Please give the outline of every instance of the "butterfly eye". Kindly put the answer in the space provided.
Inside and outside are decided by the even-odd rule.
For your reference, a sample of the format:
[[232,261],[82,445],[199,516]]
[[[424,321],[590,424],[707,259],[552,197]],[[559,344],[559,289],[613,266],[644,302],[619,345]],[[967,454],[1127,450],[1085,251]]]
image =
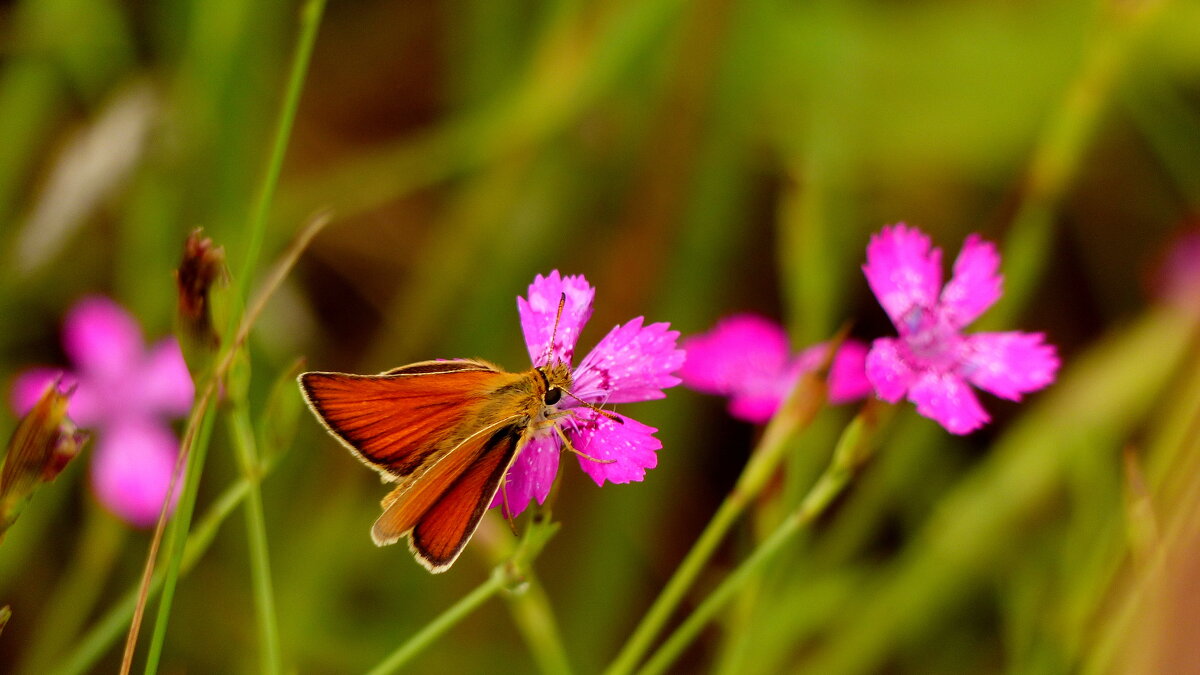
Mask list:
[[561,398],[561,389],[554,387],[549,389],[544,396],[544,405],[555,405]]

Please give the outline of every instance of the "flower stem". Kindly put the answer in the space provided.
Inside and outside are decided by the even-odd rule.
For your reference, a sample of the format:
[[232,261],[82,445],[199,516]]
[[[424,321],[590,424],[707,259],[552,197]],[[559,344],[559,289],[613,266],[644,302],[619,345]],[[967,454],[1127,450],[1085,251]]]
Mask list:
[[369,671],[368,675],[385,675],[396,671],[422,650],[502,589],[505,584],[505,577],[497,567],[489,579],[448,609],[386,657],[381,663]]
[[271,576],[265,520],[259,483],[257,477],[261,472],[253,430],[243,401],[235,405],[231,415],[230,434],[243,476],[250,483],[245,506],[246,526],[256,613],[259,625],[262,672],[274,675],[282,671],[279,632]]
[[700,631],[728,601],[763,569],[765,565],[784,549],[784,545],[822,514],[847,485],[857,469],[870,453],[873,439],[879,424],[869,406],[847,426],[840,438],[831,462],[802,501],[747,559],[702,602],[649,660],[639,673],[645,675],[664,672],[696,637]]
[[[259,256],[269,208],[275,192],[301,92],[325,4],[324,0],[308,0],[302,8],[296,49],[293,56],[267,168],[262,180],[249,221],[247,246],[241,274],[236,278],[237,291],[234,297],[239,303],[243,301]],[[195,491],[214,413],[208,408],[226,369],[243,342],[253,320],[254,309],[249,309],[241,315],[231,313],[229,330],[225,331],[226,336],[234,335],[234,329],[240,325],[236,338],[226,344],[217,367],[207,381],[205,397],[195,405],[189,427],[196,418],[202,421],[203,442],[196,446],[197,452],[187,445],[181,445],[181,459],[186,457],[188,468],[187,480],[172,527],[172,545],[167,548],[167,571],[146,670],[149,675],[156,671],[178,574],[178,558],[181,553],[195,499]],[[161,537],[162,521],[161,517],[143,575],[141,598],[135,608],[120,672],[125,675],[130,671],[146,595],[155,562],[157,544]],[[322,224],[308,227],[313,234]],[[268,281],[266,296],[273,289]],[[301,233],[302,242],[307,234]]]
[[506,593],[506,599],[515,622],[541,671],[547,675],[566,675],[572,672],[556,619],[544,588],[531,569],[525,572],[525,585],[519,592]]
[[[215,408],[206,405],[201,408],[202,414],[197,433],[191,435],[181,451],[187,455],[187,466],[184,477],[184,486],[171,523],[167,541],[164,583],[149,647],[145,671],[149,675],[155,674],[160,659],[172,603],[182,560],[182,555],[194,509],[200,479],[206,457],[209,439],[216,414]],[[136,630],[133,630],[124,656],[122,670],[127,673],[132,665],[133,648],[136,644]],[[213,394],[213,384],[210,380],[209,399]]]
[[[55,669],[49,672],[53,675],[78,675],[91,669],[118,638],[123,628],[128,626],[139,605],[144,603],[143,595],[153,595],[162,588],[165,575],[160,569],[144,586],[140,584],[132,589],[117,603],[86,633],[74,642],[75,647]],[[185,575],[206,551],[213,541],[220,526],[248,494],[251,482],[244,478],[229,487],[215,500],[206,513],[189,535],[182,558],[180,573]],[[263,475],[272,467],[265,467]],[[254,480],[259,480],[262,476],[256,476]]]
[[[394,672],[499,591],[508,591],[516,595],[527,594],[536,582],[529,567],[558,529],[558,525],[550,521],[547,512],[538,512],[530,519],[526,532],[511,555],[495,566],[489,579],[449,608],[388,655],[382,662],[369,671],[368,675],[383,675]],[[539,642],[536,648],[557,649],[565,665],[565,656],[560,643],[556,648]],[[538,618],[551,620],[546,626],[555,626],[546,602],[547,613]],[[551,658],[549,651],[539,658],[535,650],[535,657],[542,663],[541,658]],[[556,629],[553,642],[558,642]],[[568,672],[565,670],[555,670],[550,672]]]
[[235,297],[244,301],[259,257],[269,212],[276,190],[313,49],[325,6],[325,0],[307,0],[301,9],[297,45],[292,59],[284,96],[276,125],[271,151],[266,169],[256,195],[248,226],[246,250],[240,273],[236,281],[238,291]]
[[785,405],[769,424],[758,447],[753,452],[735,487],[722,503],[711,520],[607,670],[608,675],[629,673],[634,669],[696,578],[743,510],[765,485],[780,464],[796,433],[808,426],[824,402],[821,382],[812,374],[802,377]]

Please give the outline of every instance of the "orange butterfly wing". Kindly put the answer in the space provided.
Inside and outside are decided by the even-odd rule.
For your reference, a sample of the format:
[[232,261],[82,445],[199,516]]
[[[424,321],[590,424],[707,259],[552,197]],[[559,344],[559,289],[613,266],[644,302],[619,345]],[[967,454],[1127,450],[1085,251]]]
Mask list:
[[399,487],[384,500],[385,509],[372,528],[372,537],[378,545],[391,544],[402,536],[409,534],[409,547],[421,563],[434,573],[444,571],[454,562],[480,523],[519,447],[523,426],[513,423],[521,416],[512,416],[478,431],[446,454],[424,473],[420,479]]
[[299,382],[308,404],[331,433],[364,462],[381,472],[388,481],[403,478],[433,459],[432,454],[451,440],[450,436],[497,383],[513,376],[481,361],[461,360],[457,361],[429,361],[410,364],[379,375],[360,375],[326,372],[310,372],[300,375]]

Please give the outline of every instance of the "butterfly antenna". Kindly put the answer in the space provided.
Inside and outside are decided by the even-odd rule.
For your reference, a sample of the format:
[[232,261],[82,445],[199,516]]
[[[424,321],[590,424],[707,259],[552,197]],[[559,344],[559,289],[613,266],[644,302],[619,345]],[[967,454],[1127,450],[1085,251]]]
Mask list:
[[563,392],[568,396],[574,399],[584,406],[605,417],[619,424],[623,424],[623,419],[618,415],[581,399],[572,393],[564,389]]
[[546,352],[544,356],[543,361],[548,363],[553,353],[553,347],[556,337],[558,325],[565,306],[566,296],[565,292],[560,293],[560,300],[558,306],[550,340],[546,348]]

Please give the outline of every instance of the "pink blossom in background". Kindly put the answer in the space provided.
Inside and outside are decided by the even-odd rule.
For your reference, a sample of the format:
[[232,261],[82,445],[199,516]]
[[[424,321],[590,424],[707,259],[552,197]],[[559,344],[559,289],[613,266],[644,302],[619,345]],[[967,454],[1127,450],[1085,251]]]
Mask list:
[[1183,310],[1195,313],[1200,312],[1200,227],[1193,226],[1174,236],[1168,244],[1163,258],[1156,272],[1154,280],[1154,293],[1161,299]]
[[90,296],[76,303],[65,318],[62,335],[64,350],[74,366],[74,371],[43,367],[27,370],[17,377],[11,393],[12,406],[20,415],[30,409],[58,374],[64,376],[59,388],[76,387],[69,404],[68,414],[81,427],[95,431],[96,444],[91,466],[91,481],[96,494],[105,507],[134,526],[149,526],[155,522],[167,493],[179,445],[167,422],[187,414],[193,401],[193,384],[175,338],[165,338],[146,350],[137,320],[108,297]]
[[964,334],[960,331],[990,307],[1001,295],[1000,257],[994,245],[973,234],[967,238],[955,263],[951,280],[942,287],[941,252],[922,231],[902,224],[886,227],[870,239],[863,271],[873,292],[896,328],[899,337],[875,339],[867,356],[867,376],[879,397],[894,404],[905,396],[916,405],[919,413],[938,422],[951,433],[964,434],[976,430],[990,420],[968,383],[1002,398],[1018,401],[1022,394],[1043,388],[1054,381],[1060,363],[1053,345],[1045,344],[1042,333],[1006,332]]
[[[682,345],[688,356],[680,375],[685,385],[698,391],[729,397],[728,411],[734,417],[758,424],[768,422],[781,405],[801,375],[816,369],[825,361],[829,347],[826,343],[815,344],[792,357],[784,327],[766,318],[752,314],[738,314],[720,320],[711,331],[686,338]],[[863,397],[872,390],[865,376],[866,345],[854,340],[847,340],[835,354],[828,378],[828,399],[835,404],[846,403]]]
[[[582,469],[599,485],[643,480],[646,470],[655,467],[661,443],[653,436],[655,429],[613,412],[620,422],[607,418],[579,402],[601,405],[665,398],[663,390],[680,383],[672,374],[684,362],[684,352],[676,348],[677,333],[664,322],[645,325],[641,316],[613,328],[573,370],[573,390],[557,404],[559,410],[573,410],[560,424],[574,448],[605,463],[578,457]],[[595,291],[582,275],[563,277],[556,269],[548,277],[538,275],[530,286],[527,297],[518,297],[518,309],[528,351],[534,366],[541,366],[554,361],[571,364],[578,335],[591,315]],[[506,503],[512,517],[521,513],[533,498],[543,503],[556,476],[562,440],[549,429],[547,433],[534,437],[521,449],[507,475],[506,483],[493,500],[493,508]],[[565,294],[566,301],[555,333],[554,325],[560,299]]]

